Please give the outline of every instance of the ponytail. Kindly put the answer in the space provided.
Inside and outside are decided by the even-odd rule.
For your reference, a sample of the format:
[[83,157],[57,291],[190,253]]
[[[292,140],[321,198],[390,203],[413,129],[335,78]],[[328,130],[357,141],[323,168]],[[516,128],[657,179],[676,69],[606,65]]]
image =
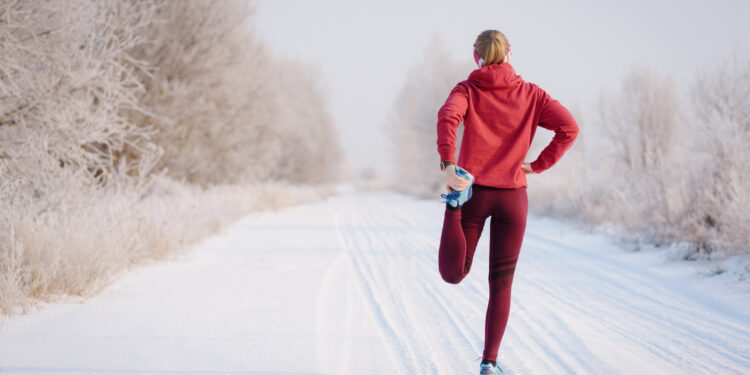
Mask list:
[[499,64],[504,62],[505,57],[508,53],[509,49],[509,44],[504,34],[496,30],[485,30],[477,37],[475,46],[477,54],[484,60],[484,66],[492,64]]

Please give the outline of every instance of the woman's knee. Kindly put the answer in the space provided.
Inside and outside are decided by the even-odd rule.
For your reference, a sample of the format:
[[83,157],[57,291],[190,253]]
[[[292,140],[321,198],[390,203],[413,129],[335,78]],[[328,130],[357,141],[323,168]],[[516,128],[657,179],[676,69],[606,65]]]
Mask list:
[[441,272],[441,276],[445,282],[452,284],[457,284],[461,282],[465,276],[465,274],[455,273],[451,273]]

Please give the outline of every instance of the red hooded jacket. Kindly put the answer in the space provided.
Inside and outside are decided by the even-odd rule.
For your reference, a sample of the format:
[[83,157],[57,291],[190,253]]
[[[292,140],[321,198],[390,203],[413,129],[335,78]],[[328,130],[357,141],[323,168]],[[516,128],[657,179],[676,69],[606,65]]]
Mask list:
[[[487,65],[471,72],[467,80],[458,83],[452,90],[445,103],[438,112],[437,133],[437,147],[442,161],[450,161],[465,169],[475,177],[475,184],[503,188],[516,188],[528,185],[522,168],[538,125],[555,132],[554,138],[531,165],[534,172],[540,173],[555,164],[572,145],[579,132],[578,125],[569,111],[535,84],[523,80],[509,63]],[[455,158],[457,129],[462,120],[465,126],[457,164]]]

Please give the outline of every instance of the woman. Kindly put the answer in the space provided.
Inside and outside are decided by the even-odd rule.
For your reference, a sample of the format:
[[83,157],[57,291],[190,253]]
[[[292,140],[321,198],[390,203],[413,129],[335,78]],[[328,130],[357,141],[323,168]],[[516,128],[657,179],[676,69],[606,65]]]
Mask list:
[[[528,205],[526,174],[542,172],[554,165],[572,145],[579,131],[577,123],[568,110],[533,83],[525,82],[510,65],[510,46],[505,36],[497,30],[487,30],[478,35],[474,48],[474,58],[479,68],[470,73],[467,80],[457,83],[438,113],[437,132],[437,146],[449,193],[441,196],[447,199],[439,252],[439,268],[442,278],[449,283],[459,283],[469,272],[476,247],[486,220],[490,216],[490,261],[489,278],[490,293],[485,324],[485,343],[480,374],[503,374],[496,362],[500,343],[507,323],[511,299],[511,286],[525,231]],[[554,138],[534,162],[524,162],[538,125],[555,132]],[[456,130],[462,121],[465,125],[457,166],[455,159]]]

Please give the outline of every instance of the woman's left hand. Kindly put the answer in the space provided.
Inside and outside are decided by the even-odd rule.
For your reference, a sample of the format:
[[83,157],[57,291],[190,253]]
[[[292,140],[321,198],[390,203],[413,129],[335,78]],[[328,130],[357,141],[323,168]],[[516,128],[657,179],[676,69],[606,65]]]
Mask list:
[[533,174],[535,173],[531,167],[530,163],[523,163],[522,166],[523,171],[524,169],[525,174]]
[[444,170],[447,188],[450,193],[453,190],[463,190],[467,188],[471,183],[470,181],[458,176],[455,171],[455,165],[448,165]]

